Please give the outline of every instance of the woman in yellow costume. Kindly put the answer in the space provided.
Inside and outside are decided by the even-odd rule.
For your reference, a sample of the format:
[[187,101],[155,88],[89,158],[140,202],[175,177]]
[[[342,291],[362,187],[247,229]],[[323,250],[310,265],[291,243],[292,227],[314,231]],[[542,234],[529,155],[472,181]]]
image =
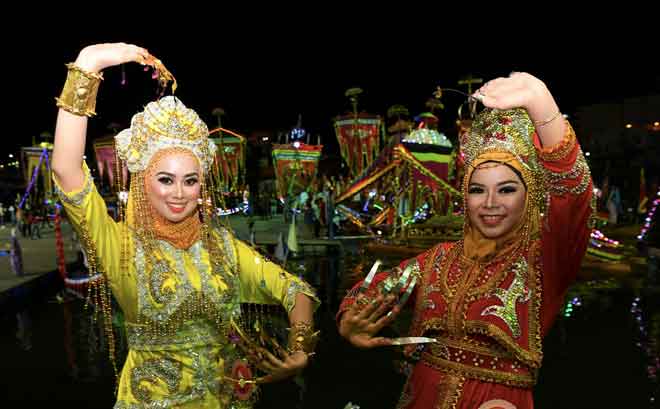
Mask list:
[[[99,270],[104,278],[94,281],[91,291],[103,310],[107,336],[112,337],[109,290],[125,314],[129,351],[120,375],[116,408],[242,408],[252,406],[254,383],[274,381],[294,375],[306,366],[317,336],[313,329],[313,310],[319,304],[314,292],[306,283],[265,259],[226,230],[213,223],[215,213],[209,175],[215,155],[215,145],[208,138],[208,128],[195,113],[171,95],[150,103],[132,118],[131,126],[118,134],[116,140],[117,154],[130,171],[130,190],[120,193],[120,204],[125,203],[120,223],[111,219],[83,161],[88,117],[94,116],[97,93],[104,69],[124,63],[135,62],[153,66],[165,80],[169,72],[146,49],[133,45],[119,43],[93,45],[83,49],[74,63],[68,65],[68,77],[61,95],[57,100],[58,111],[52,166],[58,193],[70,220],[82,238],[90,265],[90,275]],[[244,322],[240,303],[281,304],[288,311],[290,326],[288,349],[276,348],[277,355],[254,345],[236,323]],[[248,362],[252,363],[268,375],[256,380]],[[114,355],[111,339],[110,356]]]

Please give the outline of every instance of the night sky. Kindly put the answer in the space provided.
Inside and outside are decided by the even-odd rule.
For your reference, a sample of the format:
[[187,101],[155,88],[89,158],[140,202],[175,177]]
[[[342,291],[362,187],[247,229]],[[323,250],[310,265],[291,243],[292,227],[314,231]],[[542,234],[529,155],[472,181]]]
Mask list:
[[[60,92],[66,76],[64,64],[73,60],[84,45],[100,42],[126,41],[146,47],[170,69],[179,82],[178,96],[213,128],[217,122],[210,112],[216,105],[226,110],[223,126],[245,134],[252,131],[291,128],[300,112],[303,116],[303,126],[314,134],[333,139],[332,118],[351,108],[343,91],[358,86],[365,90],[359,102],[362,110],[383,115],[392,104],[404,104],[414,114],[427,110],[423,105],[438,85],[458,88],[457,81],[468,73],[488,80],[515,71],[527,71],[544,80],[555,96],[562,111],[570,114],[577,106],[602,102],[617,102],[626,97],[660,94],[660,71],[655,61],[660,55],[651,27],[643,24],[629,28],[604,24],[596,29],[584,27],[579,20],[568,22],[555,30],[525,29],[525,41],[521,29],[477,31],[474,25],[448,21],[449,16],[421,23],[400,15],[403,25],[380,17],[365,26],[337,20],[341,15],[324,16],[332,22],[319,22],[318,15],[303,19],[260,21],[243,14],[239,20],[224,16],[221,24],[192,20],[185,24],[196,24],[195,29],[183,30],[169,11],[158,31],[143,27],[135,22],[116,21],[115,26],[59,24],[37,36],[28,37],[21,31],[3,28],[5,38],[14,39],[5,43],[5,52],[12,57],[5,61],[5,105],[11,108],[2,150],[16,151],[44,131],[53,132],[56,114],[54,99]],[[99,136],[111,121],[127,127],[132,115],[156,97],[156,83],[137,65],[126,65],[128,86],[121,86],[121,68],[106,70],[97,105],[98,116],[90,123],[90,135]],[[454,122],[460,97],[448,94],[442,99],[447,108],[439,115],[444,123]],[[498,27],[499,22],[491,22],[490,27]]]

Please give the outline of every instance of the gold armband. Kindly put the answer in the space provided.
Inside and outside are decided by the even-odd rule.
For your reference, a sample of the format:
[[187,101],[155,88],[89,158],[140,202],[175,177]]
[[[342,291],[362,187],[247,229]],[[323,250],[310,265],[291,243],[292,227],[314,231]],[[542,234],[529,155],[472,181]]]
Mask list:
[[314,331],[313,325],[303,322],[295,322],[289,330],[289,352],[292,353],[298,351],[302,351],[310,355],[312,354],[320,337],[320,331]]
[[100,82],[103,78],[101,74],[86,71],[72,63],[66,65],[68,69],[68,76],[61,94],[59,98],[56,98],[57,106],[75,115],[90,117],[96,115],[95,109],[97,94]]

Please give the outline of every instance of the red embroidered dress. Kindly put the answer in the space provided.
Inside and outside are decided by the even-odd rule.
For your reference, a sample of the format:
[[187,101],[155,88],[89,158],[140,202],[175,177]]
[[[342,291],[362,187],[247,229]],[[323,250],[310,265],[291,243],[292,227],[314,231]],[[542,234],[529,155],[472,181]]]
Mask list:
[[[542,149],[535,135],[534,143],[540,164],[545,171],[549,196],[549,206],[538,235],[509,247],[488,262],[473,261],[463,256],[463,240],[455,243],[444,243],[400,264],[401,269],[414,262],[421,278],[407,304],[415,309],[409,336],[428,336],[438,339],[438,343],[428,344],[414,352],[420,358],[407,381],[398,406],[405,409],[438,408],[476,409],[483,403],[498,399],[509,402],[519,409],[533,408],[532,391],[542,359],[542,338],[546,335],[563,303],[566,289],[575,277],[586,249],[590,230],[592,184],[589,170],[571,127],[567,123],[567,134],[562,143],[551,149]],[[388,272],[376,276],[366,295],[377,296],[378,284],[388,277]],[[356,291],[351,291],[340,307],[338,318],[353,302]]]

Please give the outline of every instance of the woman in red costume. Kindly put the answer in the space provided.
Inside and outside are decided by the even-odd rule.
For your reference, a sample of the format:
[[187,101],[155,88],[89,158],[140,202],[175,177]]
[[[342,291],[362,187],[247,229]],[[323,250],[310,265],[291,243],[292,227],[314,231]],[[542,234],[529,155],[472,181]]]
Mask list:
[[368,348],[397,344],[391,339],[375,336],[380,330],[394,320],[405,304],[415,309],[409,336],[432,338],[435,342],[408,345],[404,352],[417,360],[405,386],[397,408],[524,409],[533,407],[533,389],[542,360],[542,342],[563,303],[565,291],[575,277],[586,249],[590,228],[592,183],[589,170],[571,126],[562,116],[554,99],[543,82],[527,73],[512,73],[509,77],[493,79],[472,95],[487,108],[475,118],[472,129],[460,140],[466,163],[463,191],[466,214],[463,239],[455,243],[442,243],[403,263],[397,268],[357,284],[344,300],[338,314],[340,333],[357,347]]

